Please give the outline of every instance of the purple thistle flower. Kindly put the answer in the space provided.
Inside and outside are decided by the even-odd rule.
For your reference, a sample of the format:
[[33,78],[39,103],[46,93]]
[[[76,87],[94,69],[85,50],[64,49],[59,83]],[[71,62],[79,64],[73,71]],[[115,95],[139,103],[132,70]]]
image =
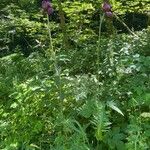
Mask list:
[[42,3],[42,7],[44,11],[45,12],[49,15],[51,15],[53,12],[53,10],[51,2],[50,2],[47,0],[43,0]]
[[106,12],[105,11],[105,15],[110,18],[114,17],[113,16],[113,13],[110,11]]
[[104,3],[102,5],[102,9],[105,14],[106,17],[112,18],[113,17],[113,13],[111,9],[111,5],[109,4],[108,0],[104,0]]
[[103,11],[106,12],[110,11],[111,9],[111,5],[106,2],[104,2],[102,6]]
[[53,12],[53,8],[52,7],[48,7],[47,10],[48,15],[51,15]]

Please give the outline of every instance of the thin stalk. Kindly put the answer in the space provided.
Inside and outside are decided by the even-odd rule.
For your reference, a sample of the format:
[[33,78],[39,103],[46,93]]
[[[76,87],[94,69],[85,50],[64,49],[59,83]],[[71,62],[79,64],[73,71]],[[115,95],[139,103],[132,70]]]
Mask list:
[[50,25],[49,19],[49,15],[47,13],[47,18],[48,30],[49,34],[50,48],[49,46],[50,51],[50,55],[52,59],[54,62],[54,68],[56,77],[57,77],[56,81],[57,83],[56,82],[58,89],[58,91],[60,99],[61,101],[63,99],[62,96],[61,80],[60,69],[59,69],[57,61],[55,52],[53,48],[52,39]]
[[138,37],[135,33],[131,31],[129,27],[125,24],[126,23],[122,21],[117,15],[117,14],[114,13],[114,15],[118,21],[124,25],[124,28],[125,26],[127,30],[133,35],[137,37]]
[[100,18],[99,29],[99,36],[98,41],[97,54],[97,73],[98,87],[98,92],[100,87],[99,86],[99,75],[100,61],[100,53],[101,49],[100,45],[101,41],[101,35],[102,23],[104,18],[104,14],[101,16],[100,14]]
[[52,39],[51,32],[49,19],[49,15],[47,13],[47,22],[48,26],[49,38],[50,43],[49,47],[50,51],[50,55],[52,55],[52,57],[55,61],[55,53],[53,49]]

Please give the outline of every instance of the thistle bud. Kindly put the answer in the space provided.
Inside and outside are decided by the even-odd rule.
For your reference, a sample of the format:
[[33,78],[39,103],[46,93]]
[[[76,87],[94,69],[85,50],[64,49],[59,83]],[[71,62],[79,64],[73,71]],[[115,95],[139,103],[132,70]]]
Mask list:
[[53,9],[51,3],[47,0],[43,0],[42,3],[42,7],[44,11],[45,12],[49,15],[51,15],[53,13]]
[[47,10],[48,15],[51,15],[53,12],[53,8],[52,7],[48,7]]
[[48,1],[44,0],[42,2],[42,7],[45,12],[47,8],[47,2]]
[[106,12],[111,11],[111,5],[109,3],[105,2],[104,2],[102,6],[103,11]]
[[113,13],[110,11],[106,12],[105,11],[105,15],[110,18],[114,17],[113,16]]
[[105,0],[103,4],[102,5],[102,9],[105,14],[106,17],[111,18],[113,17],[113,12],[112,14],[111,6],[108,1],[109,0]]

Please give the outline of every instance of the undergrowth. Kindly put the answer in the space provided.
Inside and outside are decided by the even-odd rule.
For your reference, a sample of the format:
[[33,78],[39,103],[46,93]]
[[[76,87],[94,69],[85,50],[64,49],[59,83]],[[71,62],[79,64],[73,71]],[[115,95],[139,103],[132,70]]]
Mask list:
[[107,38],[102,35],[101,40],[99,62],[99,79],[97,79],[97,58],[96,45],[88,42],[77,48],[59,51],[56,51],[56,58],[58,65],[57,71],[53,67],[53,61],[38,52],[34,52],[28,57],[24,57],[22,54],[16,53],[0,58],[0,149],[7,150],[70,150],[129,150],[148,150],[150,146],[150,114],[149,110],[150,102],[150,80],[149,76],[150,70],[150,55],[149,57],[150,41],[149,30],[144,30],[136,33],[136,36],[122,34]]

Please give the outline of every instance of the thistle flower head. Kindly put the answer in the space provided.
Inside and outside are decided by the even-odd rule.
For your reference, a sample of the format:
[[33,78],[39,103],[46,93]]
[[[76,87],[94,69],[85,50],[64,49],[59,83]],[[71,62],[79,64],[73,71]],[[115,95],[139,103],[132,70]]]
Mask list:
[[102,5],[102,9],[105,14],[106,17],[111,18],[113,17],[113,12],[112,14],[111,6],[108,1],[109,0],[104,0],[104,3]]
[[45,12],[49,15],[51,15],[53,12],[53,10],[51,2],[47,0],[43,0],[42,3],[42,7],[44,11]]
[[110,11],[106,12],[105,11],[105,15],[110,18],[114,17],[113,16],[113,13]]
[[105,2],[104,2],[102,6],[103,11],[106,12],[111,10],[111,5],[109,3]]

